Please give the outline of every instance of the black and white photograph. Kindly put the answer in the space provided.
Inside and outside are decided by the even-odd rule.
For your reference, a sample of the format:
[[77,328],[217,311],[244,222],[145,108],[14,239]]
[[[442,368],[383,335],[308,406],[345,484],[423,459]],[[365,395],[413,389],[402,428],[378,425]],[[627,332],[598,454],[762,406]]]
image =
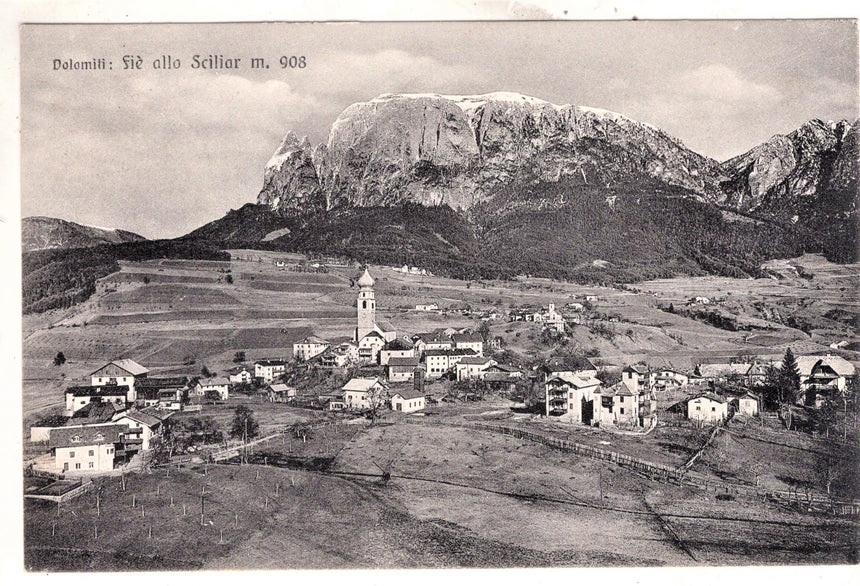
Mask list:
[[856,567],[860,559],[860,265],[858,261],[858,21],[855,17],[803,18],[576,18],[556,3],[490,3],[462,18],[132,22],[23,21],[18,24],[18,152],[20,194],[0,219],[21,247],[7,252],[20,265],[20,318],[1,333],[12,349],[9,415],[13,457],[7,466],[22,519],[12,539],[23,549],[23,574],[267,570],[627,568]]

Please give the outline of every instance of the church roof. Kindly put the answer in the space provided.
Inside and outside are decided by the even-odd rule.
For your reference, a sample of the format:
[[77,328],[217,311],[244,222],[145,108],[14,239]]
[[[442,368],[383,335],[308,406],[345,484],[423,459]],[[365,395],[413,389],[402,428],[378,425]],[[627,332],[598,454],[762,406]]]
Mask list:
[[368,269],[366,268],[362,276],[358,279],[357,284],[362,288],[371,288],[374,284],[374,279],[370,275]]

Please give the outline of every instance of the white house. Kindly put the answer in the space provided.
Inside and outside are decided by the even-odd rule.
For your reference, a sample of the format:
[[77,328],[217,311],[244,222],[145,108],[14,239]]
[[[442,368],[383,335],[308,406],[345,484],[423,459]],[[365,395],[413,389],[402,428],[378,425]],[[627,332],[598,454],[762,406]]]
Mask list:
[[421,410],[425,408],[425,397],[422,391],[411,389],[406,390],[399,390],[394,393],[391,398],[391,406],[392,410],[405,413],[409,413]]
[[751,393],[747,393],[738,399],[738,412],[745,415],[751,416],[756,416],[759,412],[759,408],[760,400],[758,396]]
[[391,358],[411,358],[416,357],[415,347],[413,342],[406,338],[398,338],[385,344],[379,355],[379,361],[380,365],[384,366],[388,364]]
[[455,333],[451,335],[451,340],[454,345],[454,349],[459,350],[471,350],[478,356],[483,356],[484,346],[484,341],[482,335],[475,333]]
[[360,362],[365,362],[378,363],[381,351],[387,343],[387,341],[382,333],[378,328],[375,327],[358,341],[358,354]]
[[272,359],[265,359],[254,362],[254,366],[255,370],[254,374],[255,378],[259,378],[266,382],[271,382],[277,377],[285,373],[286,368],[286,364],[284,360]]
[[68,475],[84,475],[114,470],[114,462],[118,455],[117,450],[124,453],[123,444],[129,426],[120,424],[56,428],[50,431],[49,446],[54,457],[56,472]]
[[646,423],[656,412],[656,398],[653,392],[643,388],[633,391],[623,382],[608,389],[603,389],[595,394],[594,405],[594,420],[602,427],[610,425],[618,427],[644,427]]
[[343,401],[349,409],[370,409],[375,405],[377,406],[384,402],[382,399],[387,393],[387,388],[384,382],[376,377],[371,378],[354,378],[349,381],[342,387],[343,397]]
[[648,388],[650,376],[649,368],[643,364],[633,364],[625,367],[622,371],[622,383],[625,384],[630,391],[637,393]]
[[293,344],[293,357],[302,361],[307,361],[324,352],[331,345],[330,342],[314,336],[309,336],[300,341]]
[[485,372],[489,367],[497,364],[497,361],[489,357],[477,356],[468,356],[461,359],[455,366],[456,374],[456,378],[458,381],[470,379],[479,379],[483,380]]
[[853,364],[839,356],[829,354],[822,356],[800,356],[796,358],[800,379],[800,387],[808,405],[820,406],[826,395],[845,390],[849,379],[856,374],[856,369]]
[[126,434],[127,444],[130,443],[136,444],[139,440],[139,446],[140,450],[147,451],[155,447],[162,436],[163,420],[149,413],[137,410],[131,410],[117,415],[114,420],[114,423],[127,425],[128,429]]
[[544,327],[551,329],[559,333],[564,333],[565,325],[564,317],[560,313],[556,311],[554,303],[549,303],[547,312],[543,316]]
[[130,359],[120,359],[109,362],[90,374],[92,386],[115,385],[127,387],[127,402],[132,403],[136,400],[135,387],[135,380],[145,378],[149,371],[144,367]]
[[685,387],[689,384],[689,376],[682,372],[670,368],[662,367],[650,372],[649,381],[650,388],[657,391],[663,391]]
[[275,403],[275,402],[282,403],[288,402],[297,396],[297,389],[282,383],[276,383],[274,384],[270,384],[267,389],[267,396],[270,402]]
[[212,378],[200,379],[195,388],[196,394],[199,396],[205,396],[209,392],[217,393],[220,400],[227,400],[229,396],[230,383],[228,379],[224,377],[210,377]]
[[229,382],[236,384],[248,384],[253,380],[254,376],[248,368],[244,366],[240,366],[229,370]]
[[418,304],[414,307],[418,311],[426,311],[424,312],[437,311],[439,308],[437,303],[433,303],[431,304]]
[[388,374],[388,380],[391,382],[405,382],[413,380],[415,372],[419,367],[419,362],[418,357],[394,357],[390,359],[387,364]]
[[589,372],[578,372],[562,371],[556,373],[545,381],[545,393],[546,415],[558,417],[563,420],[572,423],[590,423],[593,416],[593,404],[595,393],[599,393],[601,381],[596,378]]
[[111,385],[97,386],[85,386],[78,386],[68,387],[65,392],[65,414],[70,416],[75,412],[92,402],[96,401],[103,402],[109,402],[121,407],[125,408],[128,396],[128,387],[124,386]]
[[705,393],[689,398],[687,402],[687,415],[688,419],[706,423],[717,423],[726,420],[728,416],[728,403],[723,397],[710,393]]

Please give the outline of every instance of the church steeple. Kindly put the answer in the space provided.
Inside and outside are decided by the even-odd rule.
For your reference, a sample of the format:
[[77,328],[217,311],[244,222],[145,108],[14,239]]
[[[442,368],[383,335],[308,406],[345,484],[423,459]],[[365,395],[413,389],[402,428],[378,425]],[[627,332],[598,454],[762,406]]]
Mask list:
[[375,297],[373,289],[374,281],[366,268],[363,274],[358,280],[359,292],[357,302],[357,327],[355,333],[355,342],[359,341],[376,326],[375,315]]

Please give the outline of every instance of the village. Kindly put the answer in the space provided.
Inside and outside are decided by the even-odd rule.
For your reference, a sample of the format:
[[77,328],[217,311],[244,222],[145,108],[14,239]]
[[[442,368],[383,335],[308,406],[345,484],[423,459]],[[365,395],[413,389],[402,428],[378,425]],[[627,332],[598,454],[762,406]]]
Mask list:
[[[191,456],[195,462],[214,462],[238,455],[258,434],[256,421],[248,434],[249,406],[259,413],[276,406],[294,410],[293,415],[269,421],[269,431],[300,420],[312,422],[334,417],[341,421],[390,422],[406,416],[427,419],[434,414],[464,412],[477,403],[507,406],[507,413],[525,428],[561,431],[595,429],[624,436],[646,436],[669,418],[675,426],[681,417],[689,429],[718,429],[733,418],[779,421],[780,428],[802,425],[795,412],[846,408],[856,380],[856,367],[838,355],[786,355],[782,361],[749,358],[699,363],[691,370],[639,362],[614,370],[597,367],[588,355],[563,351],[538,364],[514,364],[506,360],[504,337],[488,335],[487,320],[530,321],[543,335],[562,336],[601,301],[593,295],[563,305],[512,309],[506,316],[483,312],[474,327],[450,327],[409,335],[399,335],[392,325],[378,318],[374,276],[366,268],[356,281],[355,326],[351,337],[330,340],[311,335],[293,341],[292,358],[268,357],[245,363],[244,352],[236,351],[236,366],[221,374],[159,376],[129,357],[113,359],[91,373],[89,380],[65,387],[63,411],[41,419],[29,428],[33,456],[28,460],[26,473],[56,480],[57,485],[33,485],[27,496],[36,497],[78,490],[93,478],[146,470]],[[213,411],[235,413],[231,432],[205,416]],[[436,302],[415,305],[415,312],[440,312]],[[245,429],[236,433],[235,420],[245,416]]]

